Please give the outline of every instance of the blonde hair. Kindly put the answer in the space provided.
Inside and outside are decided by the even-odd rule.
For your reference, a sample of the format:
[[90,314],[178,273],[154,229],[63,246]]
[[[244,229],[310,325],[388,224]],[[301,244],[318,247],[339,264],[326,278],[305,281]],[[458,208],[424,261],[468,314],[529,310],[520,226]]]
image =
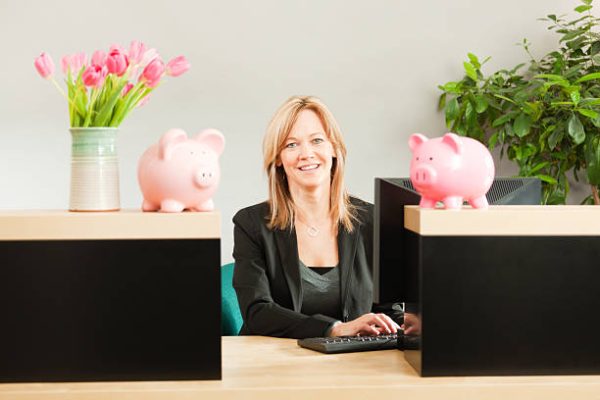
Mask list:
[[349,232],[353,232],[353,224],[356,219],[357,210],[351,203],[344,184],[344,174],[346,151],[341,132],[337,123],[331,112],[320,99],[310,96],[292,96],[278,109],[269,124],[263,142],[264,168],[268,176],[269,188],[269,200],[270,212],[268,226],[271,229],[277,228],[281,229],[292,228],[294,223],[295,209],[283,167],[278,165],[280,154],[287,138],[301,111],[310,110],[316,113],[324,126],[326,136],[333,146],[334,152],[334,160],[331,173],[330,208],[330,215],[333,221],[339,223]]

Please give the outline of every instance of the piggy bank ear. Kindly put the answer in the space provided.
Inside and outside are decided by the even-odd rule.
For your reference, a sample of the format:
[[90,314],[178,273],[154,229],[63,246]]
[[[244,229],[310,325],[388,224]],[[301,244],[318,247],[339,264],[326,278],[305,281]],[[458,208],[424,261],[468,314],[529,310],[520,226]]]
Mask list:
[[224,149],[225,141],[223,134],[219,131],[215,129],[206,129],[201,132],[197,134],[192,139],[208,146],[215,151],[217,155],[221,155]]
[[460,137],[457,135],[453,133],[446,133],[443,137],[441,142],[451,147],[453,151],[457,154],[461,154],[463,149],[463,144]]
[[162,136],[159,142],[159,158],[165,160],[169,160],[171,157],[174,148],[179,144],[187,140],[187,135],[184,130],[178,129],[171,129]]
[[427,137],[419,133],[415,133],[410,136],[409,141],[409,145],[410,149],[414,152],[414,151],[418,146],[427,141],[429,141]]

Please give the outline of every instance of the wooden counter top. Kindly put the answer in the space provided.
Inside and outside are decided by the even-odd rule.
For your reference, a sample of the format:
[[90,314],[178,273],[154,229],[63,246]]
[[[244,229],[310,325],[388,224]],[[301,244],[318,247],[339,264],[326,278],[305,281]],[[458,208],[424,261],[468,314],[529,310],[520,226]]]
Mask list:
[[600,207],[596,206],[491,206],[487,209],[473,209],[468,207],[458,210],[432,209],[422,209],[417,206],[406,206],[404,210],[405,220],[405,227],[409,230],[424,236],[574,236],[600,236]]
[[212,399],[279,399],[291,400],[300,399],[361,399],[402,398],[410,400],[429,399],[504,399],[548,400],[553,399],[598,399],[600,395],[600,376],[449,377],[443,378],[420,378],[405,360],[402,352],[394,350],[333,355],[326,355],[297,347],[295,340],[260,337],[223,337],[223,381],[73,383],[0,384],[0,400],[97,400],[142,399],[147,400]]
[[194,212],[172,213],[144,212],[137,210],[124,210],[116,212],[72,212],[61,210],[15,210],[15,211],[0,211],[0,241],[23,240],[57,240],[132,239],[220,239],[220,216],[218,212]]

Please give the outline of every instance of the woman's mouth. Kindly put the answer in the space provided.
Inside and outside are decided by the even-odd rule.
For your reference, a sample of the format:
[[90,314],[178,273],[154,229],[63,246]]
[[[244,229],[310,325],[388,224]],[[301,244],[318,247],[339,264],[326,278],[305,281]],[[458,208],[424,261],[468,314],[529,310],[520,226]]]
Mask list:
[[305,165],[297,168],[300,169],[302,171],[309,171],[317,169],[320,165],[321,164],[307,164],[309,165]]

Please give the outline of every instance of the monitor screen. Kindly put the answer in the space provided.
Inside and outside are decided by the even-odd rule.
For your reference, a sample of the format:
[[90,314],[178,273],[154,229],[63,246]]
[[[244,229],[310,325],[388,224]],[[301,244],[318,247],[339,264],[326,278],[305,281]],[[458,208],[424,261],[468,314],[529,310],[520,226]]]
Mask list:
[[[417,278],[409,276],[410,272],[402,267],[406,254],[403,248],[404,240],[404,205],[418,205],[421,197],[415,190],[409,178],[375,178],[375,185],[373,279],[374,283],[374,303],[405,302],[411,283]],[[541,181],[536,178],[496,178],[486,196],[490,205],[539,205],[541,201]]]

